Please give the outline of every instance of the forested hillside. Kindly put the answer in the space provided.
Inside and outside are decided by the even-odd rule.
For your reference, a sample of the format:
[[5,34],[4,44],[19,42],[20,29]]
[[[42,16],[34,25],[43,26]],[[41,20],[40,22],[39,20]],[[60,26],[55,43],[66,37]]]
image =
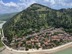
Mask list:
[[12,39],[12,37],[17,36],[19,37],[24,36],[31,34],[35,33],[33,32],[38,32],[43,29],[45,29],[50,27],[61,28],[59,27],[64,28],[65,31],[71,33],[72,33],[72,9],[65,9],[55,10],[45,6],[38,4],[34,3],[36,4],[33,4],[29,7],[16,15],[13,17],[3,25],[3,30],[6,37],[11,41]]

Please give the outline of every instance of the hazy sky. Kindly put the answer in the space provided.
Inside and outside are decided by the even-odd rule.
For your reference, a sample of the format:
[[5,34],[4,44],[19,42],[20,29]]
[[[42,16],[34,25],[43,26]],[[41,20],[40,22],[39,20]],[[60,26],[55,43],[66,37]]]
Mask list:
[[55,9],[68,8],[72,8],[72,0],[0,0],[0,14],[7,13],[17,12],[22,10],[26,8],[31,5],[31,4],[36,3],[42,4],[51,8]]

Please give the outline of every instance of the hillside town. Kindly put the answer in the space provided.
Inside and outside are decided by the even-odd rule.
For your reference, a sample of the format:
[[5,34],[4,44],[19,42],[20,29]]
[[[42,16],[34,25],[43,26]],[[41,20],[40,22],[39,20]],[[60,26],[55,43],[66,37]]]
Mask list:
[[26,50],[27,51],[33,49],[39,50],[40,49],[48,49],[59,46],[60,45],[67,43],[71,41],[72,41],[72,36],[67,33],[66,32],[61,29],[63,28],[49,28],[51,29],[47,29],[43,30],[43,28],[40,32],[32,34],[33,35],[19,37],[15,36],[11,42],[10,45],[8,45],[8,42],[6,38],[4,40],[5,43],[9,46],[13,48],[13,49],[22,50]]
[[72,54],[72,0],[0,0],[0,54]]

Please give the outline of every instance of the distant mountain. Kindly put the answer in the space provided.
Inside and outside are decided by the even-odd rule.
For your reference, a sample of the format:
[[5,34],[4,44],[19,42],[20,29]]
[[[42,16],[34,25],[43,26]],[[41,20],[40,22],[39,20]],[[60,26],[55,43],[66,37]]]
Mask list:
[[21,12],[12,17],[10,20],[5,23],[3,27],[4,33],[5,36],[8,37],[8,38],[11,42],[12,38],[12,37],[17,36],[19,37],[24,36],[31,34],[35,33],[33,32],[38,32],[43,29],[45,29],[51,27],[60,28],[60,27],[64,28],[64,30],[70,33],[72,33],[72,9],[65,9],[55,10],[48,7],[44,6],[40,4],[35,4],[37,3],[33,4],[29,7]]
[[0,14],[0,20],[5,21],[9,20],[11,18],[18,13],[8,13],[6,14]]

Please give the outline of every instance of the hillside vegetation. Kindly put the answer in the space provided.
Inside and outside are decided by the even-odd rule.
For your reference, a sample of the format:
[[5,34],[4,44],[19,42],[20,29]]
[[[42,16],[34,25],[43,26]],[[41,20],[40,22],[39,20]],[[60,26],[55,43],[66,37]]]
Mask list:
[[46,29],[52,27],[59,28],[61,28],[59,27],[64,28],[65,31],[71,33],[72,33],[72,9],[65,9],[55,10],[45,6],[38,4],[34,3],[36,4],[33,4],[29,7],[21,12],[17,14],[3,25],[3,27],[4,35],[9,39],[7,40],[11,41],[13,37],[18,36],[19,37],[26,36],[30,34],[34,34],[32,33],[38,32],[43,29]]

